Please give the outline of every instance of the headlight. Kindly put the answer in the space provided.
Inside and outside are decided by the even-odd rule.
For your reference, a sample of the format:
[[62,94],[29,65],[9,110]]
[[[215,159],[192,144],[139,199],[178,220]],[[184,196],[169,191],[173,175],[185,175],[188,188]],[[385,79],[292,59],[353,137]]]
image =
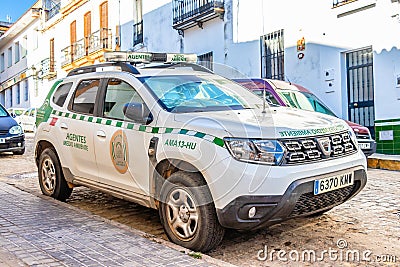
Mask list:
[[353,130],[352,129],[348,131],[351,139],[355,146],[356,151],[358,148],[358,143],[357,138]]
[[255,139],[235,138],[225,138],[226,146],[227,144],[228,149],[234,158],[241,161],[273,165],[279,165],[284,155],[284,149],[282,145],[276,140],[259,140]]
[[11,127],[9,131],[9,133],[14,135],[23,133],[22,127],[18,125]]

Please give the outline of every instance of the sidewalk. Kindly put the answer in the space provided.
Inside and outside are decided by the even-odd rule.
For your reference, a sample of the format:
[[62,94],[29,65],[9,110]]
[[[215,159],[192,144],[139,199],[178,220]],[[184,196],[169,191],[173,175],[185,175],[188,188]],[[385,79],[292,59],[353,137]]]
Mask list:
[[368,157],[368,167],[370,168],[379,169],[383,169],[396,171],[400,171],[400,155],[392,155],[380,154],[376,153]]
[[173,244],[166,246],[167,241],[145,238],[142,233],[81,210],[64,203],[45,197],[39,197],[23,191],[0,181],[0,266],[7,266],[139,266],[229,266],[229,264],[203,255],[203,259],[196,259],[182,252],[183,248],[176,246],[177,250],[172,248]]

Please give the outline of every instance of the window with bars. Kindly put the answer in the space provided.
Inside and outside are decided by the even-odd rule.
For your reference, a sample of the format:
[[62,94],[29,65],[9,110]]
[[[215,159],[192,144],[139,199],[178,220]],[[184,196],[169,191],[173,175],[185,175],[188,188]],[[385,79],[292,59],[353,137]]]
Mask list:
[[261,59],[262,77],[264,78],[273,79],[284,80],[284,30],[283,29],[261,36],[260,40],[261,44]]
[[201,65],[211,70],[213,70],[213,51],[206,53],[198,56],[198,61],[199,65]]

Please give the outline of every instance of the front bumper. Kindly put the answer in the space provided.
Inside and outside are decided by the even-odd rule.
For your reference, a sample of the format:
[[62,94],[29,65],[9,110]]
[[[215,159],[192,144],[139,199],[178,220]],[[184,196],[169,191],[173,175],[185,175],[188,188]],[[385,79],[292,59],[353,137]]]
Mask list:
[[[313,184],[316,177],[293,181],[283,195],[249,196],[241,196],[235,199],[222,209],[217,209],[217,214],[220,224],[225,227],[241,230],[252,230],[268,226],[286,220],[297,217],[310,215],[330,209],[348,200],[360,192],[364,187],[367,180],[367,176],[364,169],[358,169],[354,171],[354,183],[353,185],[325,193],[320,195],[314,196],[313,191]],[[256,215],[251,219],[248,218],[248,212],[251,207],[256,207],[257,211]]]
[[0,137],[5,139],[5,143],[0,143],[0,152],[8,152],[19,151],[25,148],[25,135],[23,134],[21,135],[9,137]]

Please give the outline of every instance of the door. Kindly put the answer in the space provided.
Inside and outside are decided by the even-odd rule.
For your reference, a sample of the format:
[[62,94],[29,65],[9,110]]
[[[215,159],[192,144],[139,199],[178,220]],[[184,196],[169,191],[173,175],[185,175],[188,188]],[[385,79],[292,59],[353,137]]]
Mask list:
[[95,118],[94,117],[97,104],[96,98],[99,91],[100,83],[100,79],[88,79],[80,81],[69,104],[68,110],[69,112],[60,118],[59,125],[62,137],[60,141],[63,148],[65,148],[63,153],[68,153],[70,158],[68,161],[70,170],[74,176],[82,177],[89,180],[96,181],[98,180],[98,171],[95,158],[96,152],[93,142]]
[[107,86],[104,94],[101,108],[103,120],[101,124],[96,124],[94,128],[95,132],[95,142],[96,156],[99,173],[99,180],[106,186],[110,186],[120,191],[122,190],[137,194],[146,195],[149,189],[149,163],[148,150],[152,134],[141,131],[139,131],[139,123],[127,119],[124,115],[124,106],[130,102],[143,103],[143,101],[132,85],[118,78],[111,78],[107,80]]
[[346,53],[347,81],[348,105],[348,116],[349,120],[366,127],[370,130],[372,137],[375,138],[374,123],[375,118],[374,111],[374,91],[373,68],[373,54],[372,47],[368,47]]
[[90,51],[89,50],[90,41],[91,29],[91,12],[87,12],[84,16],[84,31],[85,51],[87,56]]

